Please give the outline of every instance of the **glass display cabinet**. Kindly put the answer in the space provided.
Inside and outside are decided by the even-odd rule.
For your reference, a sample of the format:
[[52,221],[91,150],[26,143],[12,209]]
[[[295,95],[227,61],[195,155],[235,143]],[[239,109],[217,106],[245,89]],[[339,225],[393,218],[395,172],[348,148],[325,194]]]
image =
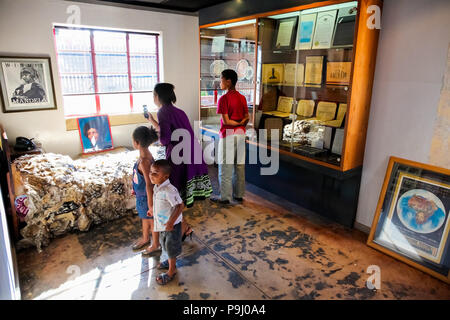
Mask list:
[[[218,131],[220,116],[216,114],[217,100],[223,93],[220,89],[220,72],[227,67],[237,71],[239,78],[237,88],[248,100],[251,128],[268,130],[264,138],[271,137],[270,130],[277,129],[279,138],[278,150],[283,154],[340,171],[346,171],[362,165],[371,89],[379,30],[369,29],[366,22],[370,16],[369,5],[381,2],[368,0],[342,1],[327,1],[327,6],[320,2],[288,9],[256,15],[249,19],[243,18],[231,23],[215,23],[200,27],[201,65],[200,120],[203,129]],[[261,133],[257,129],[252,141],[260,145]]]
[[[220,82],[221,72],[226,69],[232,69],[236,71],[238,75],[238,82],[236,88],[239,92],[245,96],[248,104],[250,114],[253,114],[255,97],[256,57],[256,38],[257,30],[256,19],[235,23],[225,24],[221,24],[214,26],[200,29],[200,46],[201,50],[200,65],[200,118],[204,127],[219,131],[220,122],[220,115],[216,114],[218,100],[225,92],[220,89]],[[253,125],[252,116],[249,125]]]
[[[201,131],[203,136],[218,139],[218,127],[220,119],[216,114],[216,98],[222,94],[216,74],[225,66],[235,69],[240,75],[238,90],[246,96],[250,106],[251,130],[247,131],[247,150],[257,150],[258,154],[279,152],[279,166],[273,175],[267,176],[261,174],[261,168],[269,166],[262,163],[246,163],[246,181],[349,227],[353,227],[356,215],[367,131],[379,33],[376,21],[381,18],[382,0],[360,0],[356,1],[330,0],[317,2],[305,1],[299,6],[200,26],[201,54]],[[252,45],[250,52],[241,52],[241,46],[232,43],[243,43],[243,38]],[[254,71],[253,79],[244,76],[250,68]],[[206,21],[214,21],[210,15]]]

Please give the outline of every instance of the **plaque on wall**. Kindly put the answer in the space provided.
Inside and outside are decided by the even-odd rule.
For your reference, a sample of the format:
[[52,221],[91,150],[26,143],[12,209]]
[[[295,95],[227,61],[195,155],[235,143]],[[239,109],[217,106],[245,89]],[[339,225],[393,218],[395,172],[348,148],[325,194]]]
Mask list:
[[284,64],[284,79],[283,84],[289,86],[303,86],[304,78],[304,64],[300,64],[290,63],[288,64]]
[[332,85],[342,85],[342,86],[351,84],[350,83],[351,67],[352,63],[350,62],[328,62],[327,65],[327,74],[326,83]]
[[357,9],[354,5],[350,7],[344,8],[339,10],[336,22],[334,34],[333,36],[332,47],[349,47],[353,46],[353,42],[355,29],[356,17]]
[[282,64],[263,64],[262,71],[262,82],[265,83],[271,83],[276,84],[281,83],[283,82],[284,74],[284,65]]
[[329,11],[323,12],[318,13],[317,17],[316,24],[313,41],[312,49],[323,49],[330,48],[334,29],[337,12],[337,10],[333,10]]
[[226,37],[224,35],[222,36],[217,36],[213,37],[213,39],[211,47],[211,52],[214,53],[220,53],[224,52],[225,45],[225,41]]
[[317,13],[309,14],[301,15],[300,13],[299,20],[300,20],[298,26],[296,43],[295,50],[307,50],[311,49],[312,45],[312,41],[314,33]]
[[322,81],[323,66],[324,56],[308,56],[306,57],[305,80],[305,86],[310,87],[321,87]]

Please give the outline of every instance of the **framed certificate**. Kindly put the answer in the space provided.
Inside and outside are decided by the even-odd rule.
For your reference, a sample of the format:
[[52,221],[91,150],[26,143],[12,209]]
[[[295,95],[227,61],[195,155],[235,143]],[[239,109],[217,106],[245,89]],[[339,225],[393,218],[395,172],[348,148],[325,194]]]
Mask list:
[[284,64],[263,64],[262,69],[262,81],[263,83],[267,83],[278,84],[283,82],[284,76]]
[[298,17],[289,17],[291,18],[281,19],[277,21],[277,25],[275,35],[274,49],[288,49],[292,48],[292,45],[295,39],[295,34],[294,30],[296,30]]
[[300,13],[299,19],[295,49],[298,50],[307,50],[311,49],[312,45],[312,41],[314,33],[316,20],[317,16],[317,12],[312,14],[301,15]]
[[326,83],[332,85],[342,85],[342,86],[351,84],[350,83],[351,67],[352,63],[350,62],[328,62],[327,65],[327,72]]
[[450,260],[449,247],[450,243],[448,235],[450,227],[450,170],[399,158],[391,157],[389,162],[375,215],[367,244],[372,247],[396,258],[446,282],[450,284]]
[[304,64],[300,64],[290,63],[288,64],[284,64],[284,77],[283,84],[289,86],[303,86],[304,78]]
[[335,29],[333,37],[332,46],[333,48],[340,47],[349,47],[353,46],[353,44],[355,29],[357,9],[355,6],[350,6],[350,7],[339,9],[336,21]]
[[310,87],[321,87],[322,81],[323,66],[324,56],[307,56],[306,58],[305,77],[305,86]]
[[330,48],[334,29],[337,12],[337,10],[330,10],[332,11],[321,12],[317,14],[317,17],[315,31],[313,41],[312,49],[319,49]]

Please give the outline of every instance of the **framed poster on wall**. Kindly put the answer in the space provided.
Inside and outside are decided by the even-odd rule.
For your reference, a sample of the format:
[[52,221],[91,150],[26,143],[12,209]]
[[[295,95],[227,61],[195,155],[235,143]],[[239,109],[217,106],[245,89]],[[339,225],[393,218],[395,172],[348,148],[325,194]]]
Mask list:
[[2,56],[0,59],[0,82],[3,111],[8,112],[32,111],[43,110],[56,109],[56,103],[50,58],[48,57],[10,57]]
[[389,163],[368,241],[368,245],[407,263],[450,284],[450,259],[449,248],[450,240],[448,236],[450,225],[450,170],[403,159],[391,157]]

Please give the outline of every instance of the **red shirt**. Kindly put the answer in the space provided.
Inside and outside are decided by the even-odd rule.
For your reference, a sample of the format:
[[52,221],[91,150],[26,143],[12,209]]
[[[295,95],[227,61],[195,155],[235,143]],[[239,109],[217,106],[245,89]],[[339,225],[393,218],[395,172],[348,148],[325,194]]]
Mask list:
[[[228,114],[229,119],[239,122],[243,119],[248,112],[248,108],[246,98],[236,90],[229,90],[226,94],[219,98],[217,112],[217,114]],[[242,130],[243,133],[245,133],[245,126],[239,126],[223,125],[223,119],[221,119],[220,124],[220,130],[219,132],[220,138],[226,138],[226,129],[232,129],[234,134],[238,130]]]

